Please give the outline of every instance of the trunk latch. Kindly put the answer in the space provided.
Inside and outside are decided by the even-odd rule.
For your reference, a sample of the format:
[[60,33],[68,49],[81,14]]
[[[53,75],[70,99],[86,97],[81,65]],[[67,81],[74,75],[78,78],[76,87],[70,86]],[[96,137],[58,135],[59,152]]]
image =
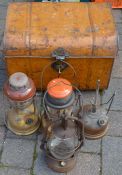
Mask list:
[[69,57],[69,55],[67,51],[65,49],[61,48],[57,48],[57,49],[53,51],[52,56],[53,57],[55,57],[57,61],[53,63],[52,64],[52,68],[56,70],[57,72],[61,72],[68,67],[68,63],[67,65],[64,61],[66,57]]
[[57,48],[57,49],[53,51],[52,56],[53,57],[57,58],[55,59],[58,60],[63,60],[67,57],[69,57],[69,55],[67,51],[63,48],[59,48],[61,47]]

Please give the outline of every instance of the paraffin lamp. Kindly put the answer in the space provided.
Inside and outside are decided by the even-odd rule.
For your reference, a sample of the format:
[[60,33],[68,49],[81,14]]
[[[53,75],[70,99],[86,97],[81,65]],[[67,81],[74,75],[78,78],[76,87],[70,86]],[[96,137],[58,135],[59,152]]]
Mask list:
[[[97,80],[96,95],[93,103],[92,101],[91,104],[85,105],[84,108],[84,118],[83,116],[84,124],[84,134],[86,138],[91,139],[98,139],[104,136],[106,133],[108,129],[109,119],[108,114],[114,98],[115,94],[115,92],[112,96],[108,101],[107,103],[102,103],[102,102],[99,90],[100,84],[100,80]],[[106,105],[110,102],[108,109],[107,110],[107,106]]]
[[36,89],[33,81],[25,74],[21,72],[19,72],[12,74],[9,78],[9,80],[5,83],[4,88],[4,94],[5,94],[8,105],[8,108],[6,112],[5,121],[6,126],[14,133],[18,135],[27,135],[31,134],[37,130],[40,124],[39,116],[39,112],[36,106],[36,96],[35,98],[36,93]]
[[[73,87],[69,81],[63,78],[58,78],[54,79],[48,83],[47,90],[44,95],[43,102],[44,108],[45,110],[44,115],[42,119],[42,123],[44,131],[44,134],[41,147],[45,149],[46,154],[46,158],[48,166],[49,167],[55,171],[60,172],[66,172],[71,170],[75,165],[78,151],[81,147],[83,145],[84,139],[84,129],[83,124],[79,117],[81,113],[82,116],[82,105],[83,107],[82,100],[83,100],[80,92],[76,87],[76,91],[73,90]],[[73,109],[77,107],[77,110]]]

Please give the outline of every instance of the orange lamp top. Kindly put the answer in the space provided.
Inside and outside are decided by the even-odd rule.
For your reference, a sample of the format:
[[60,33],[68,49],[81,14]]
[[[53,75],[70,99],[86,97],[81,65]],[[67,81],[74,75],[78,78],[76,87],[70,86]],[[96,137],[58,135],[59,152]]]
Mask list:
[[52,80],[48,83],[47,90],[48,90],[48,94],[54,98],[59,98],[57,99],[65,98],[71,94],[73,89],[71,84],[68,80],[61,78],[57,78]]

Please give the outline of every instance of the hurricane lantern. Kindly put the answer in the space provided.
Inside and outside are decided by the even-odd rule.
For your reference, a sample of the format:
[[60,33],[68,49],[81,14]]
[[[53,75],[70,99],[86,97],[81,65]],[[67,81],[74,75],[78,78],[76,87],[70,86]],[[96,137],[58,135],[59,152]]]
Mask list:
[[21,72],[19,72],[12,74],[9,78],[9,79],[4,85],[5,102],[7,101],[7,109],[5,117],[5,123],[8,128],[9,129],[14,133],[18,135],[27,135],[31,134],[37,130],[40,124],[39,116],[39,112],[36,106],[36,89],[33,81],[25,74]]
[[[77,96],[73,87],[69,81],[63,78],[56,78],[49,82],[47,87],[47,91],[45,92],[43,100],[44,104],[45,112],[43,119],[43,127],[45,131],[44,138],[43,136],[42,143],[43,147],[45,150],[46,154],[46,158],[48,166],[49,167],[55,171],[60,172],[67,172],[71,170],[75,165],[77,157],[78,150],[80,149],[83,144],[84,139],[83,128],[83,124],[79,117],[82,112],[82,103],[80,91],[77,92]],[[77,104],[78,104],[79,108],[76,110],[73,109],[76,108]]]

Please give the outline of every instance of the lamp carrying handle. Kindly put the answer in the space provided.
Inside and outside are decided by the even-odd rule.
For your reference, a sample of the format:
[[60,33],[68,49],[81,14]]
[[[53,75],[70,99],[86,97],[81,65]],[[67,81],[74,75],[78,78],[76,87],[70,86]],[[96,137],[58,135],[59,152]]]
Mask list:
[[[69,67],[70,67],[73,72],[73,79],[74,81],[74,77],[76,82],[77,78],[75,78],[76,76],[76,72],[74,68],[71,64],[66,61],[65,60],[64,62],[65,58],[69,57],[69,55],[67,51],[62,48],[58,48],[52,52],[52,57],[55,57],[57,59],[53,61],[45,66],[42,71],[41,76],[41,92],[43,89],[43,82],[44,74],[48,67],[51,67],[52,64],[55,64],[59,62],[60,60],[60,62],[65,64]],[[60,71],[60,69],[59,67],[58,73],[62,73]]]
[[75,149],[75,153],[76,152],[84,145],[85,138],[84,131],[84,123],[85,122],[81,121],[82,120],[75,117],[69,117],[69,119],[75,120],[76,124],[78,125],[81,130],[79,139],[80,143]]

